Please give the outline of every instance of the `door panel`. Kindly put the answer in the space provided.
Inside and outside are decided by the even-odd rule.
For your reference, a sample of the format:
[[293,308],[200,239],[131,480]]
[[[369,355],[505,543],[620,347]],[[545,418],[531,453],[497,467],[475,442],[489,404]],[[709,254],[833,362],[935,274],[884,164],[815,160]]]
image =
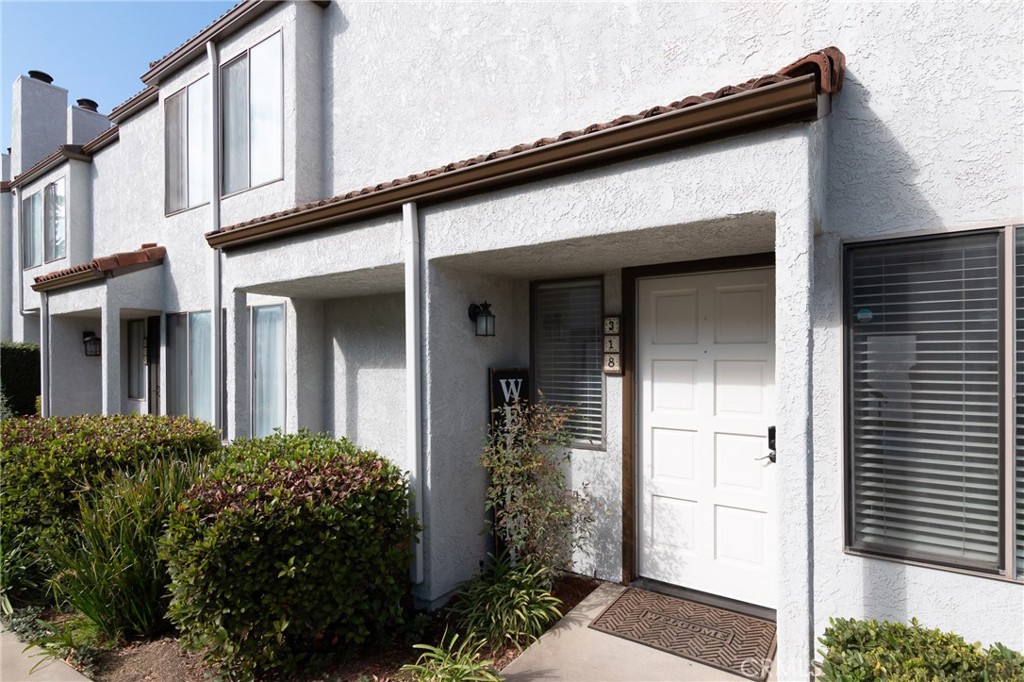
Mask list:
[[774,423],[774,270],[765,269],[643,279],[638,282],[637,354],[639,458],[638,533],[639,572],[642,576],[765,606],[776,606],[776,499],[774,466],[761,457],[767,454],[767,428]]

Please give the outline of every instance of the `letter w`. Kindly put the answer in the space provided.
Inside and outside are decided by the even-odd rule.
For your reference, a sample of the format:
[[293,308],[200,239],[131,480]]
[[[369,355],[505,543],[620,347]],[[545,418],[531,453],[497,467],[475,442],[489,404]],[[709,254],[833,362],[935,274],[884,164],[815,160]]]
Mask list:
[[505,402],[509,402],[512,400],[518,400],[523,379],[502,379],[500,382],[504,396]]

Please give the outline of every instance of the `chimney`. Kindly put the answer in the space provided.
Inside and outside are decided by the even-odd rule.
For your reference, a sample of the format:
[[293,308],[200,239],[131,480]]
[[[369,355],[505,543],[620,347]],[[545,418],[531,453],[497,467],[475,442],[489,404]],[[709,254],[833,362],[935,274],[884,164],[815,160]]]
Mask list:
[[79,145],[89,141],[110,127],[111,123],[107,117],[98,112],[98,105],[93,99],[81,98],[76,101],[77,106],[70,106],[67,110],[67,143]]
[[52,78],[42,71],[30,71],[28,77],[20,76],[13,85],[12,107],[11,158],[11,175],[15,177],[56,150],[67,138],[67,90],[52,84]]

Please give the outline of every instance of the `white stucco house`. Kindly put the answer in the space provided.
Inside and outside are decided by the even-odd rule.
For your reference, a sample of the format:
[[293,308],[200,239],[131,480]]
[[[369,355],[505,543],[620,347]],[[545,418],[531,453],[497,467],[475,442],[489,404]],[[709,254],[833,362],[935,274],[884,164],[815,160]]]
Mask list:
[[[576,570],[621,583],[643,578],[760,607],[778,620],[778,679],[806,680],[816,644],[830,616],[908,619],[1024,650],[1024,74],[1021,6],[827,3],[460,5],[245,1],[147,69],[141,92],[103,117],[87,99],[68,108],[68,91],[37,73],[14,82],[12,148],[2,162],[2,338],[40,342],[45,414],[140,412],[190,414],[218,424],[227,439],[304,428],[346,436],[408,469],[425,528],[414,565],[415,596],[436,606],[475,571],[487,548],[482,529],[485,480],[478,459],[489,410],[489,370],[527,368],[530,390],[575,407],[572,482],[589,484],[599,516]],[[478,336],[466,309],[488,302],[494,336]]]

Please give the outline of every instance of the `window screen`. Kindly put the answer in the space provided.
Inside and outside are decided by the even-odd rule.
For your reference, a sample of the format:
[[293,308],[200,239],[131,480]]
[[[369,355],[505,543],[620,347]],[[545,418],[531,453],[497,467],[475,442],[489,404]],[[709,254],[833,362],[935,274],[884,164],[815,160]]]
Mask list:
[[65,182],[62,178],[44,187],[44,219],[43,223],[44,233],[44,260],[50,261],[65,257],[66,251],[66,239]]
[[1015,259],[1015,322],[1016,390],[1015,468],[1016,472],[1016,565],[1018,577],[1024,577],[1024,227],[1018,227],[1015,231],[1016,252]]
[[534,285],[531,306],[531,322],[534,387],[549,403],[572,409],[568,425],[577,443],[597,446],[603,442],[603,412],[601,356],[602,348],[602,284],[599,278],[587,279],[538,283]]
[[850,380],[848,390],[850,504],[850,539],[853,547],[901,556],[985,569],[999,568],[1001,515],[1000,366],[1000,234],[996,232],[850,249],[847,255],[847,324]]
[[187,207],[187,157],[186,134],[187,130],[186,113],[186,91],[184,90],[165,99],[165,190],[166,212],[170,213]]

